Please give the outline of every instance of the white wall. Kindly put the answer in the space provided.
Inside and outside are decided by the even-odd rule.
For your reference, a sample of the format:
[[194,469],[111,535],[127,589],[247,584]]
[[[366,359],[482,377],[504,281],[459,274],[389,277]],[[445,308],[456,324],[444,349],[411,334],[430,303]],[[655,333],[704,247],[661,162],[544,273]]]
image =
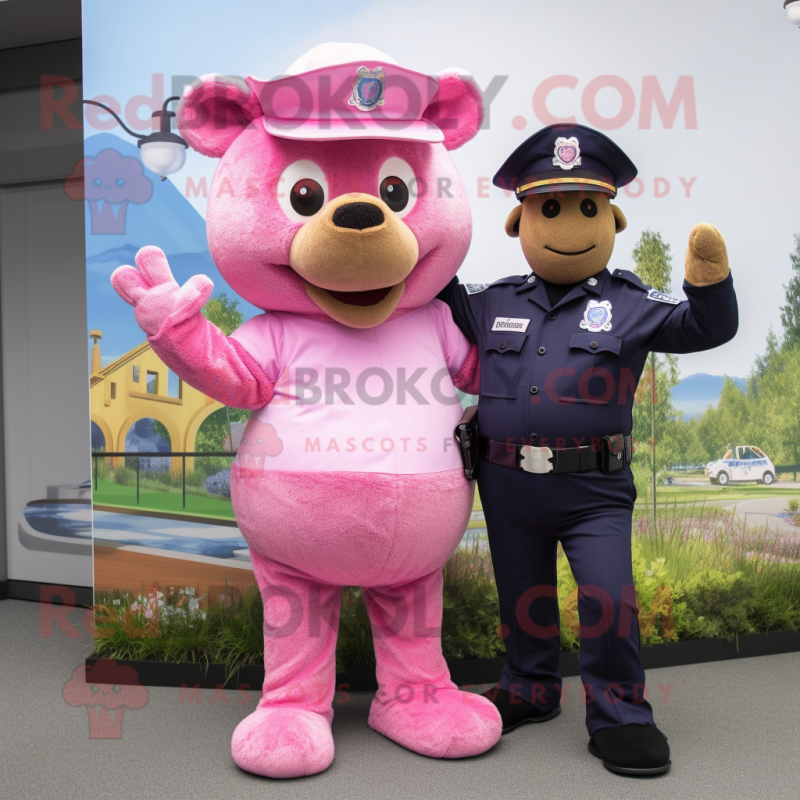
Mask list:
[[81,586],[92,586],[92,557],[29,550],[21,546],[17,532],[22,510],[29,501],[46,498],[48,485],[81,483],[90,477],[89,418],[83,204],[66,198],[61,181],[44,184],[0,188],[0,309],[4,405],[6,498],[6,520],[9,579]]

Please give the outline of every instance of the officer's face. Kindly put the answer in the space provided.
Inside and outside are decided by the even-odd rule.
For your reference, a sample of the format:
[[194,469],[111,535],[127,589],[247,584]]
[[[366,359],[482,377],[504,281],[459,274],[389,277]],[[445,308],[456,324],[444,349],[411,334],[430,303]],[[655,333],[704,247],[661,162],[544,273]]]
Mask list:
[[600,193],[576,192],[531,195],[524,198],[522,205],[513,211],[506,224],[506,230],[511,236],[518,235],[527,261],[536,274],[553,283],[566,284],[579,282],[605,268],[613,251],[616,233],[624,229],[626,223],[623,215],[610,201],[609,197]]

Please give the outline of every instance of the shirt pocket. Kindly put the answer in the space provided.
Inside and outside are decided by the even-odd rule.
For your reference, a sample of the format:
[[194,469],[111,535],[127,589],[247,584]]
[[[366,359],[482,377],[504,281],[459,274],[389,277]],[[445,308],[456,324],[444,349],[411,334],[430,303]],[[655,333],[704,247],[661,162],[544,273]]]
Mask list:
[[524,349],[529,334],[519,334],[504,332],[488,332],[485,347],[485,355],[481,365],[481,396],[485,397],[511,400],[515,399],[523,365]]
[[616,393],[620,377],[620,354],[623,342],[622,338],[612,334],[588,332],[578,332],[570,335],[567,359],[556,382],[556,393],[561,404],[583,403],[593,405],[607,405]]

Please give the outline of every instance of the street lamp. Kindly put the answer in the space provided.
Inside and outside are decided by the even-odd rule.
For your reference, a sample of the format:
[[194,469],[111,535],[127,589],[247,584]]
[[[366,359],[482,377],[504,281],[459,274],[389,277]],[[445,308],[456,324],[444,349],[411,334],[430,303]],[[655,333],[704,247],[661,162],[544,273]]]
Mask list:
[[800,27],[800,0],[785,0],[784,4],[784,8],[789,22]]
[[91,100],[84,100],[84,104],[91,104],[99,107],[112,115],[126,132],[138,140],[138,146],[141,151],[142,163],[151,171],[158,175],[162,181],[182,168],[186,159],[187,142],[181,137],[171,131],[171,119],[176,116],[175,112],[168,110],[167,106],[170,102],[181,99],[177,96],[166,99],[161,110],[153,113],[152,118],[160,117],[160,130],[147,136],[142,136],[129,129],[112,109],[101,103]]

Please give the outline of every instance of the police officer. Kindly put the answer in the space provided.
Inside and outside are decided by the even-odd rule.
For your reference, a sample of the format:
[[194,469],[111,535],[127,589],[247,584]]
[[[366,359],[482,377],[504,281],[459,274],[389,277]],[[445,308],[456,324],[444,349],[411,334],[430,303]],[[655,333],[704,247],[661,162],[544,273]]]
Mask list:
[[738,311],[723,238],[713,226],[702,224],[691,231],[686,258],[685,302],[651,289],[629,270],[607,270],[616,235],[626,228],[625,216],[610,200],[636,177],[636,168],[622,150],[603,134],[581,125],[554,125],[535,133],[512,153],[494,177],[494,185],[513,191],[520,202],[506,219],[506,234],[519,239],[531,273],[499,280],[488,286],[451,282],[438,297],[449,305],[457,325],[479,349],[481,369],[478,421],[478,484],[486,518],[508,657],[498,688],[486,694],[498,705],[506,733],[524,722],[544,722],[559,714],[561,694],[559,616],[556,588],[557,544],[561,543],[579,587],[578,608],[581,625],[580,665],[590,749],[612,771],[638,775],[658,774],[670,768],[669,745],[655,724],[646,696],[631,561],[631,525],[635,491],[630,465],[633,396],[649,352],[686,353],[710,349],[731,340],[738,328]]

